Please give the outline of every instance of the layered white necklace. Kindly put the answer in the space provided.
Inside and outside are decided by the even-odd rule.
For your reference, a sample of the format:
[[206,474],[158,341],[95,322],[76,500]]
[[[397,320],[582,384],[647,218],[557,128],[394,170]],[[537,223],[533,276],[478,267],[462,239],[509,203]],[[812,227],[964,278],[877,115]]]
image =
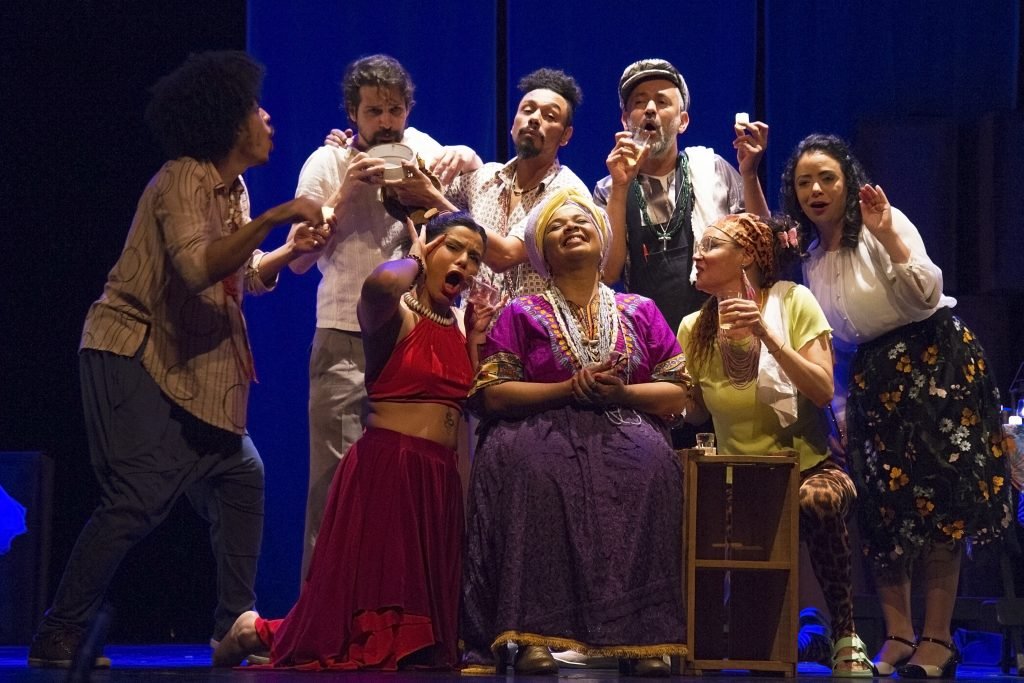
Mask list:
[[420,302],[412,292],[406,292],[401,298],[411,310],[423,317],[441,326],[450,326],[454,324],[455,320],[454,316],[450,310],[443,316],[431,310]]
[[589,364],[601,362],[609,358],[618,335],[619,323],[617,307],[613,291],[602,283],[598,284],[599,305],[594,339],[587,337],[573,312],[572,306],[555,284],[551,283],[543,295],[552,306],[556,320],[564,333],[565,339],[571,353],[576,359],[581,368]]

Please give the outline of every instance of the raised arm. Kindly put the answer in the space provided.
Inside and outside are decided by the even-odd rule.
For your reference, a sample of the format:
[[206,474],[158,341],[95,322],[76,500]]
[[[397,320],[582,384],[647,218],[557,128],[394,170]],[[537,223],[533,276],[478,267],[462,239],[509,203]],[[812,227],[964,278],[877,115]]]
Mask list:
[[317,225],[306,222],[293,225],[284,244],[269,252],[259,254],[259,260],[253,265],[264,287],[269,288],[273,287],[281,270],[294,261],[307,255],[318,255],[332,235],[336,220],[332,212],[328,219]]
[[483,164],[482,160],[472,148],[464,145],[444,146],[441,152],[431,165],[430,170],[440,181],[443,187],[447,187],[458,175],[479,169]]
[[428,255],[438,248],[444,239],[444,235],[440,235],[428,244],[424,244],[425,226],[418,235],[413,225],[407,221],[413,240],[407,257],[381,263],[364,281],[357,306],[357,313],[362,333],[367,336],[371,336],[392,320],[401,307],[399,302],[403,294],[411,289],[426,272],[426,263]]
[[768,218],[771,214],[760,181],[758,173],[760,163],[768,144],[768,125],[759,121],[735,124],[734,129],[737,136],[732,145],[736,150],[738,167],[743,184],[744,207],[746,211]]
[[[384,161],[370,157],[363,152],[359,152],[339,161],[339,152],[332,148],[323,147],[312,153],[300,173],[297,194],[307,194],[321,200],[325,206],[333,208],[335,215],[341,218],[347,210],[353,191],[362,186],[382,184]],[[314,265],[319,257],[319,252],[309,252],[301,255],[288,264],[290,269],[297,274],[305,273]],[[289,240],[301,240],[302,224],[294,224],[289,234]]]
[[610,285],[621,279],[627,256],[627,200],[629,189],[638,172],[640,164],[650,151],[647,145],[640,149],[628,131],[621,131],[615,134],[615,145],[605,160],[611,179],[611,183],[606,197],[600,197],[596,191],[594,195],[595,201],[606,208],[612,232],[612,241],[603,274],[603,283]]
[[806,343],[796,351],[786,343],[779,340],[774,333],[768,331],[761,338],[768,352],[772,355],[800,393],[804,395],[820,408],[827,406],[833,398],[834,390],[832,351],[830,335],[825,333]]

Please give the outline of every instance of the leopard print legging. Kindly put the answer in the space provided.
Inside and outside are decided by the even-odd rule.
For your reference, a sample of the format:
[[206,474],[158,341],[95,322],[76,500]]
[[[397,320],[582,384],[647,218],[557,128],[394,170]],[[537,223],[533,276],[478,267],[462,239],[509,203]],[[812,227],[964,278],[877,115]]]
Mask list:
[[846,518],[856,495],[854,484],[844,470],[831,461],[826,461],[802,473],[799,493],[801,539],[807,544],[812,566],[831,614],[833,639],[837,639],[855,632],[852,601],[852,556]]

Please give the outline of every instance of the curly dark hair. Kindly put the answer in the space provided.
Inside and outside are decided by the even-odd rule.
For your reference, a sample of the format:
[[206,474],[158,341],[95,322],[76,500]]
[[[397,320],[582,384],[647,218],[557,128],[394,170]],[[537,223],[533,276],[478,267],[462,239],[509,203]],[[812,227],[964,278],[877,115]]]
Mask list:
[[[781,279],[792,279],[793,272],[800,259],[800,251],[797,245],[792,244],[790,240],[790,229],[799,230],[798,225],[791,217],[779,214],[766,218],[749,214],[727,216],[717,220],[714,226],[751,217],[759,225],[760,231],[746,233],[752,237],[761,235],[761,240],[768,239],[766,230],[760,224],[771,230],[771,245],[763,245],[762,251],[766,248],[770,248],[770,258],[754,259],[761,271],[761,288],[769,288]],[[705,364],[709,362],[718,332],[718,298],[712,295],[703,303],[685,350],[686,356],[691,362]],[[761,263],[770,264],[767,270],[761,267]]]
[[181,66],[163,77],[151,89],[152,97],[145,111],[145,120],[169,159],[187,156],[203,161],[218,161],[226,157],[237,140],[241,127],[258,106],[265,68],[243,51],[212,51],[191,54]]
[[341,88],[345,110],[349,112],[357,110],[361,101],[360,88],[364,86],[371,86],[379,88],[393,88],[397,90],[405,103],[407,109],[411,109],[414,104],[414,84],[408,72],[395,58],[385,54],[376,54],[357,59],[347,66],[341,82]]
[[582,91],[578,84],[572,76],[560,70],[548,68],[540,68],[521,78],[518,84],[518,90],[524,94],[537,89],[545,89],[553,91],[564,98],[569,106],[565,123],[567,127],[572,125],[575,110],[583,101]]
[[802,156],[811,152],[822,152],[839,163],[846,185],[846,193],[843,230],[840,244],[844,247],[856,248],[862,223],[859,199],[859,189],[870,182],[866,172],[851,151],[850,145],[842,139],[835,135],[815,133],[806,137],[797,145],[786,164],[782,175],[780,192],[781,204],[786,213],[797,220],[799,227],[800,243],[805,251],[819,236],[817,228],[801,209],[796,195],[795,180],[795,167]]
[[[471,229],[481,236],[484,251],[486,251],[488,240],[487,231],[475,221],[469,212],[461,211],[454,212],[443,212],[433,217],[425,224],[426,232],[425,238],[428,243],[440,235],[447,232],[454,226],[463,226]],[[405,237],[401,242],[401,249],[403,253],[407,253],[412,243],[410,237]]]

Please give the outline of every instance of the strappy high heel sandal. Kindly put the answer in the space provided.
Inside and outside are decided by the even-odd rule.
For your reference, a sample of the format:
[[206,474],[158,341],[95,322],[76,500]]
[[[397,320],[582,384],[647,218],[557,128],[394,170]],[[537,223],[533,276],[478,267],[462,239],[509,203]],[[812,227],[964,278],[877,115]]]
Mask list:
[[[875,668],[866,653],[866,648],[862,640],[855,634],[851,634],[836,641],[833,647],[831,660],[833,677],[844,678],[872,678],[875,674]],[[865,668],[857,669],[836,669],[842,664],[860,664]],[[852,650],[847,654],[839,654],[844,649]]]
[[935,643],[949,650],[950,655],[944,663],[938,666],[930,665],[905,664],[897,669],[898,675],[902,678],[912,678],[916,679],[931,678],[954,678],[960,658],[960,654],[954,643],[926,636],[921,636],[918,642],[925,641]]
[[913,655],[917,647],[917,643],[901,637],[891,634],[886,636],[884,640],[890,640],[904,644],[911,648],[911,652],[906,656],[891,664],[884,661],[874,661],[873,665],[877,676],[882,677],[890,677],[894,675],[899,667],[903,666]]

